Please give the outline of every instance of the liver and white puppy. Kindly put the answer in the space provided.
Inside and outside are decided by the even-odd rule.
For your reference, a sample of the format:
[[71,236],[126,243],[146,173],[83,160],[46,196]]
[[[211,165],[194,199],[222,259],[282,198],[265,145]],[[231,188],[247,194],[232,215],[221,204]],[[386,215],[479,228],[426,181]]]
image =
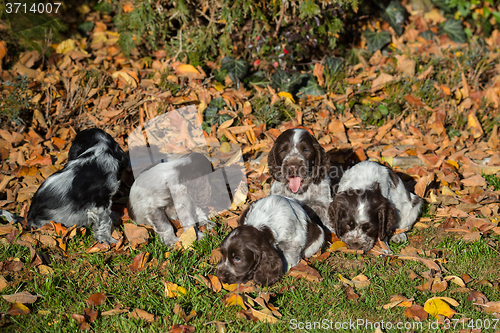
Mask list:
[[[395,229],[411,229],[421,211],[422,199],[407,190],[398,175],[389,168],[372,161],[364,161],[347,170],[339,183],[338,192],[330,206],[329,211],[330,217],[338,237],[352,248],[368,251],[373,247],[378,238],[385,241]],[[391,237],[392,242],[403,242],[408,240],[404,232]]]
[[39,229],[46,223],[53,221],[68,227],[76,225],[80,227],[93,225],[94,236],[100,243],[116,243],[116,239],[111,236],[111,229],[112,225],[111,212],[112,198],[119,188],[121,173],[128,164],[127,156],[113,138],[101,129],[93,128],[78,133],[73,142],[68,155],[68,161],[64,168],[47,178],[38,189],[33,198],[27,218],[28,225]]
[[[208,205],[212,197],[212,188],[206,176],[213,171],[212,163],[203,155],[198,153],[191,153],[178,159],[156,165],[146,170],[139,175],[130,189],[129,200],[129,215],[139,224],[151,225],[159,236],[163,244],[170,245],[174,244],[178,239],[175,234],[174,229],[170,221],[172,219],[179,219],[184,229],[196,225],[197,221],[209,223],[208,218],[200,207]],[[174,196],[176,201],[182,204],[177,211],[174,203]],[[190,187],[182,186],[185,182],[190,182]],[[196,187],[196,191],[191,190]]]
[[329,220],[328,211],[328,207],[331,201],[331,188],[330,179],[328,173],[330,169],[330,163],[326,155],[324,150],[315,138],[305,129],[296,128],[287,130],[280,135],[276,140],[268,156],[269,171],[274,181],[271,187],[271,194],[281,195],[296,199],[304,203],[314,210],[321,220],[323,224],[332,230]]
[[285,271],[298,264],[303,257],[309,257],[316,253],[323,245],[325,239],[323,229],[311,221],[302,206],[295,200],[281,196],[272,195],[252,203],[248,209],[242,213],[239,222],[239,226],[230,233],[221,244],[220,249],[222,258],[218,266],[217,275],[222,282],[231,284],[236,283],[243,283],[252,279],[258,284],[263,285],[272,284],[278,281]]

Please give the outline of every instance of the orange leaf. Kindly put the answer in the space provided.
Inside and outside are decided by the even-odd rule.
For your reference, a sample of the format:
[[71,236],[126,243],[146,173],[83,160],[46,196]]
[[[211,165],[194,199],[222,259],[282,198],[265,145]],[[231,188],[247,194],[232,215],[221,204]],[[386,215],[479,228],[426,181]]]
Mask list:
[[90,296],[87,300],[87,303],[92,307],[101,305],[106,299],[106,295],[102,293],[94,293],[94,294]]
[[12,315],[26,315],[30,313],[30,309],[23,304],[19,303],[13,303],[10,308],[7,312],[7,314]]
[[143,269],[146,262],[149,256],[149,253],[147,252],[142,252],[134,257],[132,264],[129,266],[131,270],[135,272],[140,271]]
[[428,314],[424,309],[422,306],[418,305],[415,304],[405,309],[404,314],[407,318],[418,321],[422,321],[427,319],[428,315]]
[[4,58],[7,52],[6,43],[5,41],[0,41],[0,61]]

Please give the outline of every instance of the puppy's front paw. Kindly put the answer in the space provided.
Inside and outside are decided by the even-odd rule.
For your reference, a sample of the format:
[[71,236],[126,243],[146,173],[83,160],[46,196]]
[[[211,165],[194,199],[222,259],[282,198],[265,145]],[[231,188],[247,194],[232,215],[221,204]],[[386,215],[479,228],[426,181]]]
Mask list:
[[174,235],[172,232],[166,231],[168,232],[158,232],[158,234],[162,243],[168,246],[172,246],[180,239]]
[[390,240],[395,243],[400,243],[405,242],[407,241],[407,237],[405,233],[404,232],[393,236],[392,236]]

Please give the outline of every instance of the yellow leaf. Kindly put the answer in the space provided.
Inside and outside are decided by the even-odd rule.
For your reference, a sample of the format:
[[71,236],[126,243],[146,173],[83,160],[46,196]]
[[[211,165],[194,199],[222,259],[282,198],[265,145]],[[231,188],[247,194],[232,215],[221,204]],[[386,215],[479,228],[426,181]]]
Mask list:
[[476,139],[482,136],[484,132],[475,114],[471,112],[468,116],[467,118],[468,124],[468,128],[472,128],[473,129],[472,133],[474,138]]
[[191,227],[184,231],[182,235],[180,236],[179,240],[183,248],[186,249],[190,247],[192,247],[191,246],[197,238],[195,228],[194,230],[194,226],[191,226]]
[[433,299],[428,299],[424,305],[424,310],[431,315],[437,319],[438,319],[438,315],[442,315],[448,318],[451,318],[456,312],[452,309],[450,307],[446,302],[440,299],[435,298]]
[[179,296],[179,294],[186,294],[186,289],[183,287],[181,287],[174,283],[167,281],[163,281],[165,288],[164,295],[165,297],[174,298]]
[[192,73],[195,74],[200,74],[200,73],[194,66],[187,64],[180,64],[176,69],[176,71],[180,74]]
[[114,72],[111,76],[115,79],[117,79],[119,75],[120,76],[121,76],[126,83],[131,86],[135,88],[137,87],[137,82],[130,74],[123,70],[119,70],[121,71]]
[[450,281],[460,286],[461,287],[465,287],[465,285],[464,280],[457,276],[448,276],[443,279],[446,281]]
[[348,249],[347,244],[339,240],[340,241],[337,241],[333,242],[329,249],[330,252],[342,250],[340,249]]
[[456,197],[455,192],[454,192],[447,186],[443,186],[441,191],[443,195],[451,196]]
[[65,53],[76,49],[76,41],[72,39],[67,39],[59,44],[56,49],[56,52],[60,54],[64,54]]
[[225,129],[230,127],[234,121],[234,118],[232,118],[228,120],[223,122],[219,127],[219,130]]
[[218,91],[220,92],[221,91],[225,89],[225,86],[218,82],[217,81],[214,85],[214,88]]
[[454,166],[458,171],[459,167],[458,163],[452,160],[446,160],[447,163],[453,166]]
[[354,285],[352,281],[344,277],[339,273],[339,277],[342,283],[348,285],[352,287]]
[[238,284],[229,284],[223,283],[222,285],[224,290],[230,291],[230,292],[235,290],[238,286]]
[[226,308],[228,306],[240,306],[245,310],[247,309],[245,305],[244,304],[243,298],[238,294],[237,293],[233,293],[226,299],[225,304]]
[[290,93],[286,92],[280,92],[279,91],[278,96],[282,98],[287,98],[294,103],[295,103],[295,102],[292,95]]

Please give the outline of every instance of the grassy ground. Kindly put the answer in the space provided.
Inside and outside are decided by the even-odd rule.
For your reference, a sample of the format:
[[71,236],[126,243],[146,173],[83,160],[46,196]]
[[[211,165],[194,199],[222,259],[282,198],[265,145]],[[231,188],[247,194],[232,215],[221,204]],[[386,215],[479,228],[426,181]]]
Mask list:
[[[164,246],[155,238],[136,252],[118,254],[85,252],[93,241],[92,236],[78,236],[69,242],[67,253],[50,248],[40,250],[48,255],[55,274],[49,276],[38,273],[29,266],[29,248],[1,241],[0,259],[19,258],[26,263],[24,269],[6,278],[17,282],[3,290],[3,295],[27,290],[40,297],[30,308],[32,314],[27,316],[3,316],[0,320],[0,332],[63,332],[79,330],[77,321],[71,318],[71,314],[84,314],[89,296],[99,291],[107,295],[106,302],[96,308],[99,312],[110,310],[118,304],[123,308],[139,308],[155,315],[155,320],[151,322],[128,317],[127,313],[107,316],[99,316],[90,326],[92,331],[105,332],[168,331],[173,324],[187,324],[173,310],[176,302],[187,312],[196,311],[196,316],[188,322],[199,332],[217,332],[213,321],[226,322],[226,332],[282,332],[301,328],[319,321],[323,328],[359,320],[397,324],[420,325],[405,318],[403,306],[386,310],[382,309],[392,295],[399,294],[415,299],[415,303],[423,305],[431,296],[449,296],[461,303],[456,308],[455,319],[468,318],[493,321],[494,317],[476,309],[468,299],[469,292],[451,283],[445,291],[434,294],[417,290],[426,280],[422,278],[411,279],[410,270],[420,274],[428,269],[422,264],[403,260],[334,252],[326,260],[312,264],[325,279],[319,283],[287,276],[278,283],[250,294],[255,297],[262,291],[272,293],[271,301],[283,316],[278,324],[255,322],[239,318],[237,314],[242,308],[235,306],[225,307],[222,299],[227,292],[215,293],[197,283],[193,275],[215,274],[216,265],[208,262],[212,249],[217,248],[225,233],[221,232],[215,236],[208,236],[196,243],[192,250],[183,252]],[[500,295],[498,284],[488,284],[485,280],[492,281],[498,279],[499,255],[498,237],[494,238],[496,246],[490,247],[486,238],[472,243],[466,243],[432,227],[427,229],[415,230],[410,233],[409,245],[425,249],[442,249],[445,260],[443,276],[468,274],[472,279],[466,287],[484,293],[489,300],[498,300]],[[358,300],[348,300],[338,274],[350,279],[361,273],[365,274],[371,282],[368,287],[356,290]],[[133,272],[128,268],[136,254],[146,251],[151,255],[149,261],[141,272]],[[186,294],[175,298],[165,298],[163,281],[170,281],[186,288]],[[413,332],[445,332],[441,329],[428,329],[436,319],[428,319]],[[363,325],[351,331],[362,332],[374,332],[373,328]],[[10,305],[4,301],[0,303],[0,311],[7,311]],[[458,332],[461,324],[446,332]],[[325,331],[317,328],[304,330],[310,332]],[[405,246],[392,246],[396,252]],[[398,332],[403,330],[393,329],[383,332]],[[166,260],[165,252],[170,252]]]

